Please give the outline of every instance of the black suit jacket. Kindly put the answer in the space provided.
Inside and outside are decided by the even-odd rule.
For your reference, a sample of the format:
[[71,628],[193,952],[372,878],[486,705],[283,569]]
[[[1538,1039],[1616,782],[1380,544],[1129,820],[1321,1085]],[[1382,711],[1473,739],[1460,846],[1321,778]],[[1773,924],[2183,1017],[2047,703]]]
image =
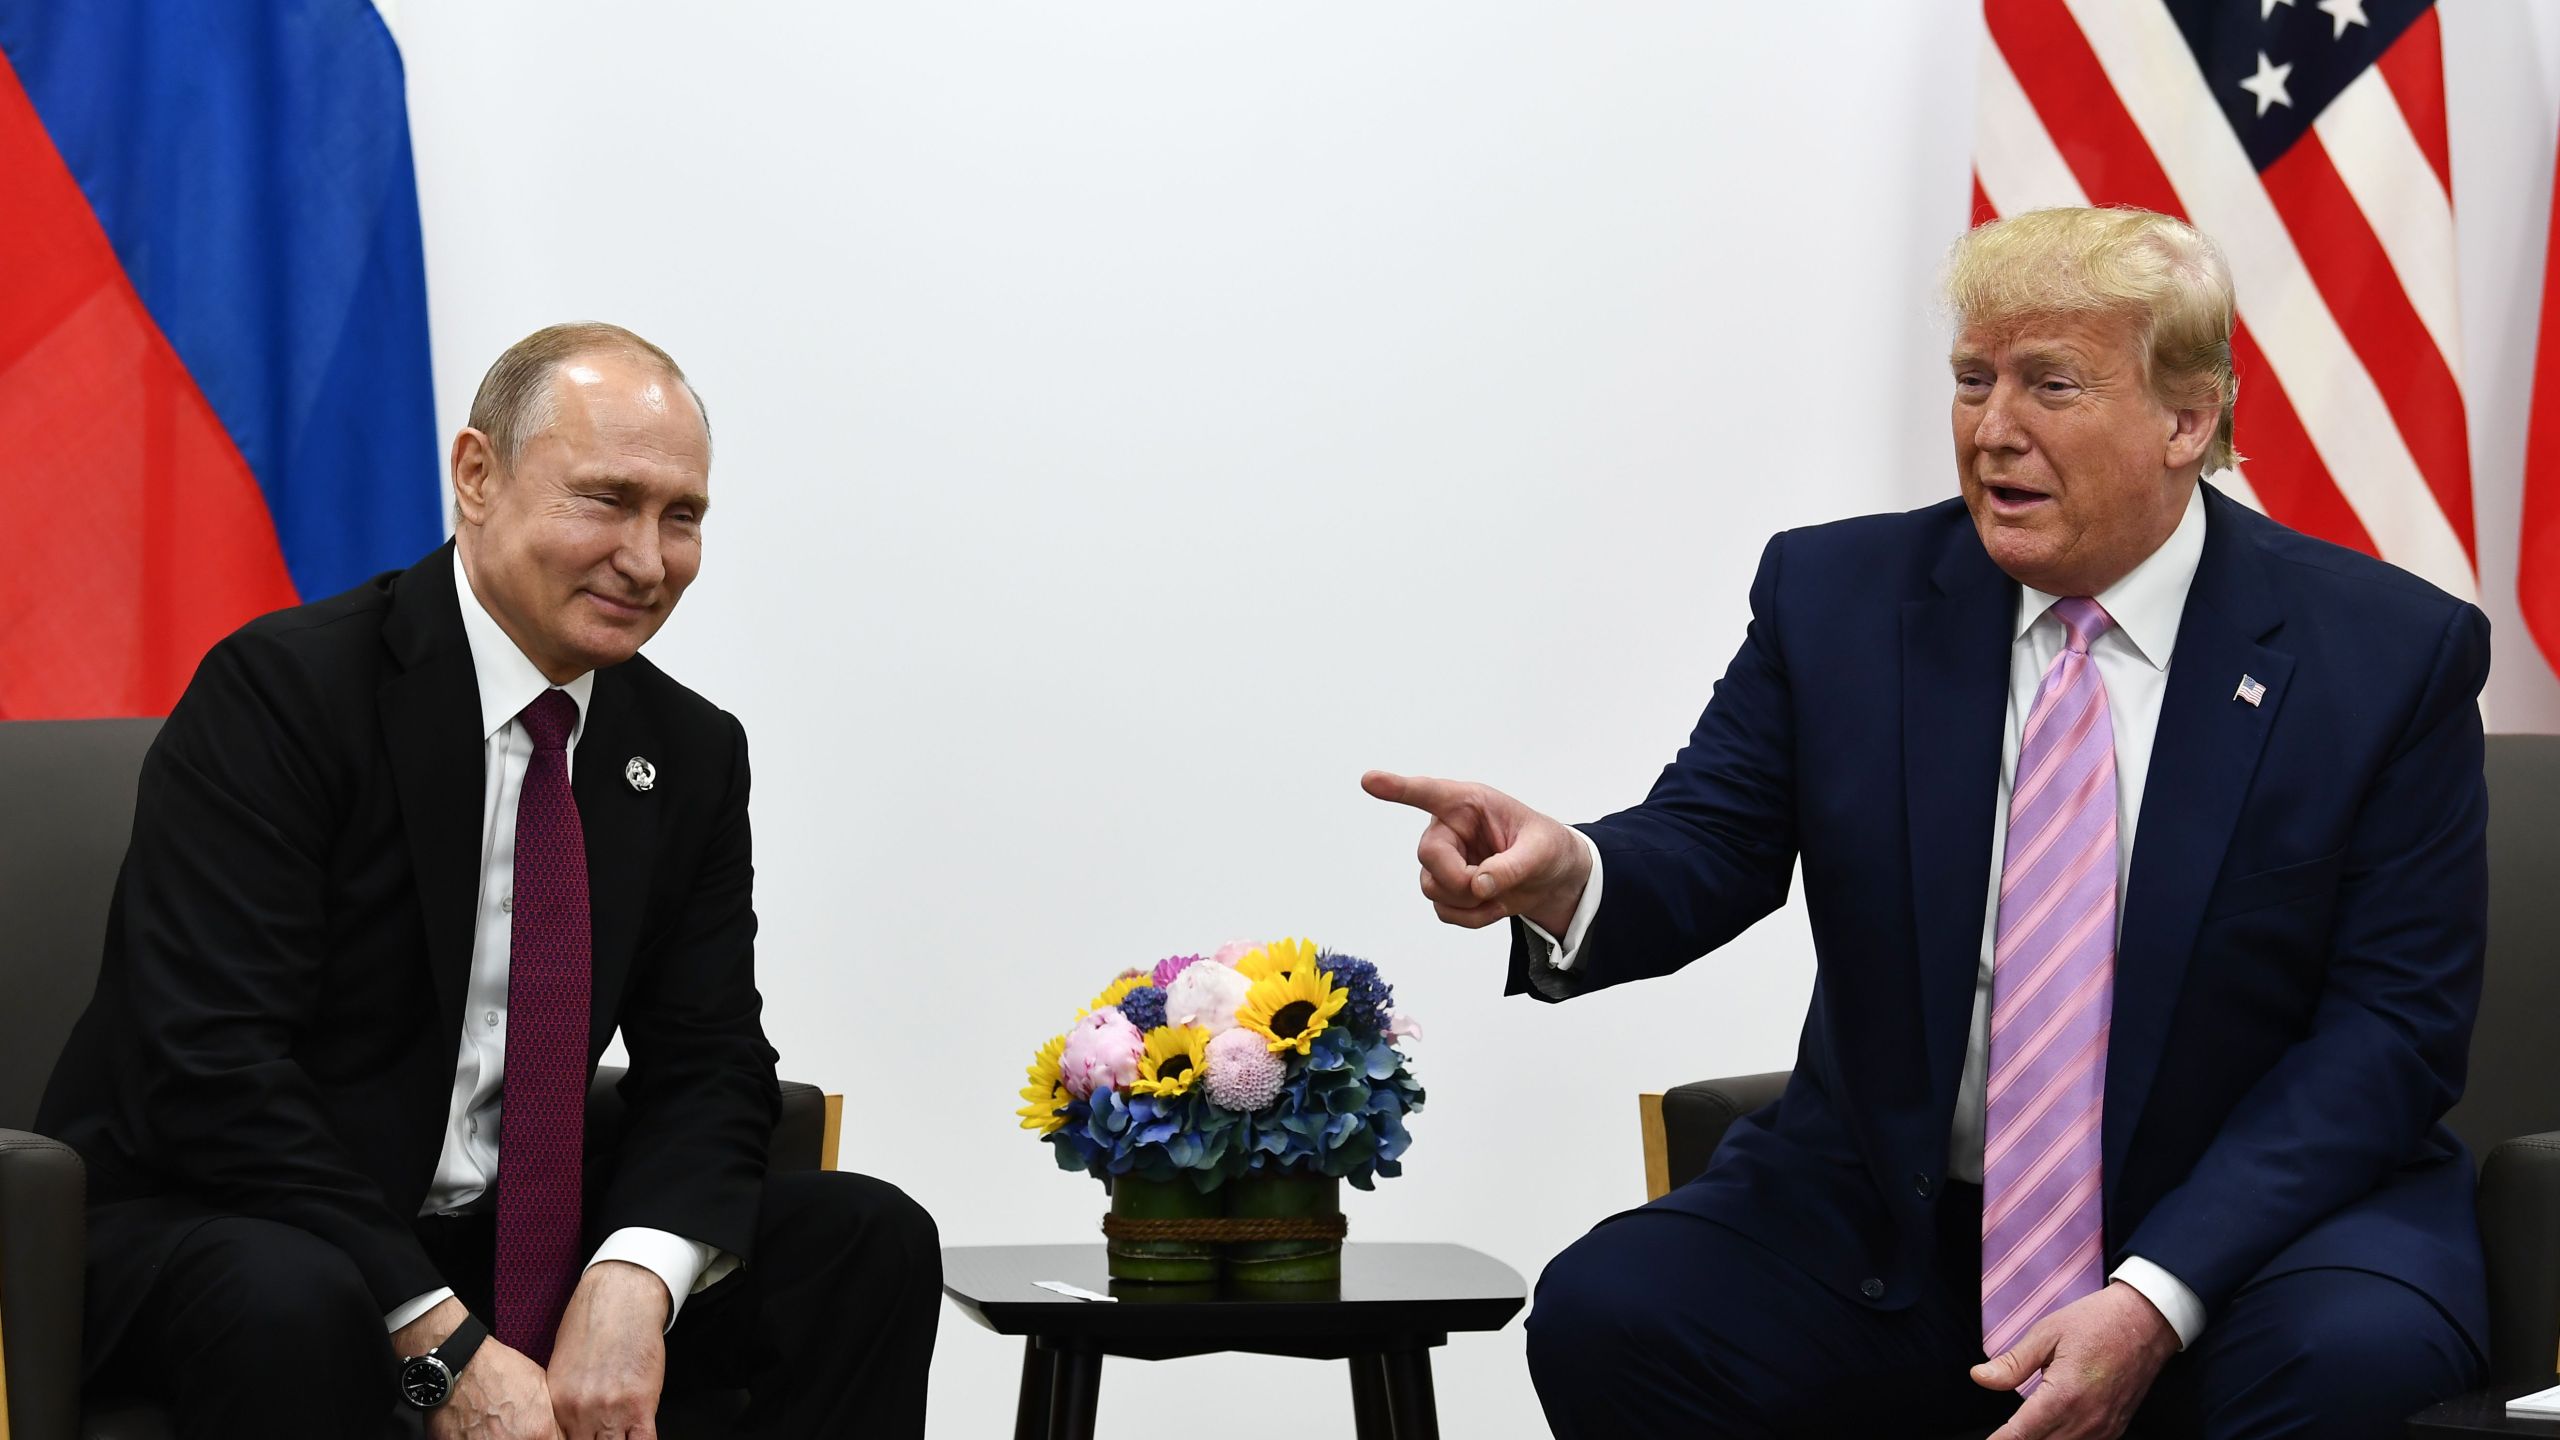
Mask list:
[[[2116,957],[2102,1134],[2107,1267],[2136,1254],[2167,1268],[2216,1312],[2254,1277],[2336,1265],[2401,1279],[2486,1342],[2486,1295],[2468,1155],[2438,1119],[2459,1097],[2479,998],[2486,925],[2485,792],[2478,696],[2489,665],[2487,624],[2476,609],[2380,562],[2290,531],[2207,488],[2205,543],[2177,634],[2147,777]],[[1959,500],[1787,533],[1770,543],[1753,589],[1750,630],[1689,741],[1640,806],[1583,827],[1604,854],[1604,897],[1571,973],[1536,977],[1546,999],[1674,971],[1780,907],[1800,861],[1819,971],[1795,1069],[1777,1105],[1736,1121],[1704,1175],[1656,1203],[1742,1230],[1864,1304],[1908,1306],[1926,1283],[1976,989],[2018,586],[1992,564]],[[1516,946],[1512,987],[1528,988],[1536,950]],[[2264,684],[2257,704],[2236,693],[2244,674]]]
[[[439,1158],[455,1074],[479,883],[484,752],[476,682],[448,544],[417,565],[333,598],[259,618],[210,651],[147,757],[95,995],[56,1066],[36,1123],[83,1154],[90,1180],[90,1361],[111,1347],[177,1237],[210,1214],[255,1216],[301,1227],[346,1252],[385,1311],[445,1283],[412,1231]],[[639,658],[597,673],[572,775],[586,843],[594,934],[589,1069],[619,1026],[630,1052],[628,1133],[608,1167],[590,1163],[590,1229],[653,1226],[749,1259],[779,1092],[753,977],[748,751],[738,722]],[[625,782],[633,755],[657,768],[648,791]]]

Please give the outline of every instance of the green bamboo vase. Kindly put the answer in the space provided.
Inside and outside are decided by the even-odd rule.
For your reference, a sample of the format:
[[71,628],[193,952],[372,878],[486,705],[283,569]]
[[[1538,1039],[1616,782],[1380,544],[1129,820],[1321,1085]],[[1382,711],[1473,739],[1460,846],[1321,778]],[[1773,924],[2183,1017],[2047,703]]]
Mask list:
[[[1214,1284],[1220,1275],[1220,1245],[1206,1240],[1133,1240],[1113,1236],[1107,1242],[1108,1274],[1112,1279],[1163,1283]],[[1111,1214],[1140,1219],[1201,1219],[1222,1216],[1225,1202],[1221,1191],[1202,1192],[1186,1179],[1166,1182],[1121,1175],[1110,1180]]]
[[[1337,1239],[1236,1242],[1225,1245],[1227,1279],[1232,1283],[1251,1285],[1309,1285],[1340,1281],[1342,1240]],[[1238,1177],[1224,1186],[1225,1215],[1232,1219],[1299,1218],[1329,1217],[1340,1214],[1340,1179],[1322,1174],[1286,1174]]]

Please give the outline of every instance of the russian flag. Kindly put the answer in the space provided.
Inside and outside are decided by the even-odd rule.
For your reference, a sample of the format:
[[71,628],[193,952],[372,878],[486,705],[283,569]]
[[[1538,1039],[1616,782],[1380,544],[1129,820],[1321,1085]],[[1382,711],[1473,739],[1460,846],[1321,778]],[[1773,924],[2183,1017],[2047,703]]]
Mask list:
[[0,430],[0,719],[166,714],[209,645],[254,615],[339,591],[426,553],[442,537],[419,220],[398,50],[370,0],[0,0]]

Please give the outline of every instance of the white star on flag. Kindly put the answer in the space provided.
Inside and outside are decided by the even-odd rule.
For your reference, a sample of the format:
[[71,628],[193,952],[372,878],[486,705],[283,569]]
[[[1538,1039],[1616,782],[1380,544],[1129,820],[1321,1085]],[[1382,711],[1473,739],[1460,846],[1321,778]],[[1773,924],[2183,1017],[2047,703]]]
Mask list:
[[2334,25],[2333,40],[2342,38],[2349,25],[2361,25],[2370,28],[2370,22],[2364,12],[2364,0],[2318,0],[2316,8],[2333,18]]
[[2256,74],[2239,82],[2240,87],[2257,98],[2257,116],[2264,117],[2272,106],[2279,103],[2291,109],[2292,103],[2286,85],[2293,65],[2289,63],[2279,66],[2271,65],[2267,54],[2261,50],[2258,55],[2258,69]]
[[2280,4],[2290,7],[2295,4],[2295,0],[2261,0],[2262,10],[2262,22],[2271,17],[2273,9]]

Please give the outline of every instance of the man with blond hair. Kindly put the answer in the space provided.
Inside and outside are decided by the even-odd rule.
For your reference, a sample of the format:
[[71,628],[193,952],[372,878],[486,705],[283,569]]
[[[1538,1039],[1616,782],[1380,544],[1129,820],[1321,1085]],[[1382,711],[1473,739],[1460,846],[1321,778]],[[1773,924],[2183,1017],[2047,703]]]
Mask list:
[[[767,1173],[779,1094],[755,981],[747,745],[739,722],[639,657],[702,566],[711,440],[700,397],[667,353],[621,327],[585,323],[537,331],[493,364],[451,452],[456,538],[408,570],[248,624],[210,652],[148,754],[95,996],[55,1070],[37,1124],[83,1154],[90,1182],[86,1360],[97,1389],[140,1393],[172,1411],[181,1437],[369,1440],[401,1419],[437,1440],[648,1440],[664,1395],[746,1390],[733,1435],[919,1438],[939,1295],[939,1248],[931,1219],[892,1185],[852,1173]],[[629,1051],[620,1134],[590,1133],[584,1107],[598,1059],[618,1029]]]
[[1449,924],[1514,923],[1510,986],[1553,1001],[1677,969],[1780,907],[1801,864],[1819,975],[1783,1098],[1736,1123],[1700,1178],[1587,1234],[1545,1270],[1529,1325],[1530,1366],[1560,1437],[1926,1435],[1997,1425],[1996,1440],[2162,1435],[2380,1437],[2481,1374],[2487,1309],[2468,1154],[2438,1120],[2460,1094],[2486,928],[2480,692],[2489,652],[2479,611],[2382,562],[2298,535],[2226,498],[2200,477],[2232,463],[2231,279],[2203,235],[2148,211],[2075,209],[2029,213],[1975,229],[1953,253],[1953,435],[1961,497],[1919,511],[1789,531],[1770,542],[1751,590],[1752,624],[1693,734],[1640,806],[1572,829],[1485,785],[1371,772],[1370,793],[1426,809],[1421,889]]

